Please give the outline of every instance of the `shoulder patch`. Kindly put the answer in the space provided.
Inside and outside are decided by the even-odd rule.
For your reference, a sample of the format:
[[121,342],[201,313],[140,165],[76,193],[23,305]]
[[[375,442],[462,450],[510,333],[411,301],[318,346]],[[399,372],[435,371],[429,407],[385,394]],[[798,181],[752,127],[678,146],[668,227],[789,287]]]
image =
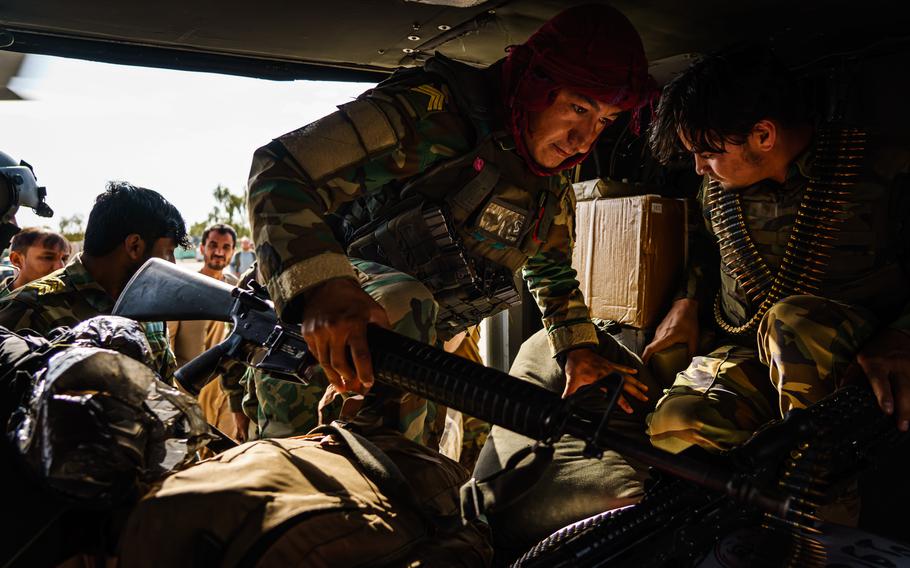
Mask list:
[[412,91],[427,96],[426,107],[426,111],[441,111],[444,109],[446,101],[446,96],[442,91],[429,84],[425,84],[409,89]]

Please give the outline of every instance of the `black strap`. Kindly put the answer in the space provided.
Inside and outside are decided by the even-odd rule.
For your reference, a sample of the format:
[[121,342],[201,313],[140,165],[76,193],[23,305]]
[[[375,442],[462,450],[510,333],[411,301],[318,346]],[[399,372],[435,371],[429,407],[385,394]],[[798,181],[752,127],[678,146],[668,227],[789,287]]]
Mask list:
[[334,436],[348,447],[366,475],[392,501],[408,507],[415,511],[424,522],[430,534],[449,528],[443,517],[417,500],[416,492],[398,467],[385,452],[366,438],[344,427],[343,423],[336,421],[331,424],[317,427],[309,434],[330,434]]
[[500,170],[492,163],[487,162],[482,165],[480,171],[458,191],[447,200],[453,213],[456,218],[466,219],[487,197],[493,190],[500,178]]
[[377,260],[381,262],[385,260],[387,264],[395,268],[401,269],[412,266],[408,259],[403,252],[407,249],[407,244],[398,242],[397,233],[389,230],[389,223],[387,222],[378,227],[373,234],[376,243],[379,247],[379,252],[383,258],[376,259],[372,258],[365,258],[368,260]]

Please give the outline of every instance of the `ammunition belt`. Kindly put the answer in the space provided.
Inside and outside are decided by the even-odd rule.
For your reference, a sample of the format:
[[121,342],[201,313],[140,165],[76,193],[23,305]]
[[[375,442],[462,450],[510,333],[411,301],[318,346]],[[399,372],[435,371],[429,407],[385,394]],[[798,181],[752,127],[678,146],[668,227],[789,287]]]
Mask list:
[[818,292],[838,233],[847,215],[846,207],[851,186],[857,182],[860,175],[865,150],[866,132],[861,129],[828,127],[819,131],[815,151],[814,169],[819,173],[809,179],[778,270],[773,274],[755,244],[744,219],[740,192],[723,190],[718,182],[711,182],[707,188],[706,201],[719,242],[721,258],[728,271],[743,288],[751,302],[759,306],[754,314],[742,325],[728,323],[722,309],[722,290],[718,292],[714,304],[714,320],[722,330],[732,335],[744,334],[753,331],[770,307],[786,296],[797,294],[814,294]]

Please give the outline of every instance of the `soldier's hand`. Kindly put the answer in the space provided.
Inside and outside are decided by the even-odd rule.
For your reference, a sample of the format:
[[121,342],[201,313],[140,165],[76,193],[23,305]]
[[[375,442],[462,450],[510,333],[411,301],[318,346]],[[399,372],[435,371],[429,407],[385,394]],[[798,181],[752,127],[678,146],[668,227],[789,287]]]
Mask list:
[[686,344],[688,351],[688,356],[692,357],[696,351],[699,337],[698,316],[698,306],[697,301],[683,298],[674,302],[670,310],[656,330],[654,338],[644,350],[642,354],[643,363],[647,364],[653,354],[661,351],[675,344]]
[[898,426],[901,431],[910,430],[910,334],[894,329],[884,329],[874,336],[857,355],[856,362],[865,374],[883,411],[890,415],[895,413]]
[[247,441],[248,430],[250,422],[250,419],[242,412],[231,412],[233,419],[234,427],[234,431],[231,436],[237,441],[241,443]]
[[[617,372],[623,376],[623,392],[645,403],[648,399],[645,393],[648,389],[646,385],[637,380],[633,375],[637,373],[636,369],[614,363],[596,353],[592,348],[581,348],[567,352],[565,369],[566,379],[566,386],[563,394],[564,398],[573,393],[583,386],[595,382],[613,372]],[[621,395],[617,404],[628,414],[633,413],[633,409],[626,399]]]
[[386,311],[353,280],[345,278],[337,278],[325,282],[307,291],[301,326],[303,336],[313,354],[322,366],[328,379],[338,392],[354,391],[362,393],[372,385],[374,377],[370,354],[368,349],[366,332],[369,322],[386,328],[390,327]]

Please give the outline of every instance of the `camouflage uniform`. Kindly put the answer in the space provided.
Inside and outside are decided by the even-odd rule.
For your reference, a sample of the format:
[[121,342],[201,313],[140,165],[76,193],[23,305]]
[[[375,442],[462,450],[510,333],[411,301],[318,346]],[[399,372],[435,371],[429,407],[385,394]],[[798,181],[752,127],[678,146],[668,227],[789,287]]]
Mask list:
[[[656,410],[649,418],[649,432],[653,445],[677,452],[694,443],[713,450],[728,449],[745,441],[757,427],[793,408],[802,408],[830,393],[864,342],[883,326],[910,330],[910,285],[908,261],[908,188],[904,181],[910,159],[906,150],[878,148],[867,155],[862,181],[852,186],[845,220],[836,241],[817,296],[792,296],[781,299],[763,316],[755,332],[734,337],[720,331],[709,354],[696,357],[659,402]],[[779,266],[809,177],[814,173],[812,146],[792,164],[783,185],[768,179],[742,190],[742,211],[754,244],[773,272]],[[682,296],[711,303],[702,283],[711,270],[711,248],[717,249],[716,227],[705,204],[705,184],[698,198],[708,235],[691,235],[690,270]],[[739,326],[756,311],[740,284],[722,263],[720,274],[720,307],[727,321]]]
[[[304,385],[274,378],[263,372],[248,370],[244,376],[248,394],[244,401],[244,411],[257,423],[257,438],[275,438],[305,434],[321,423],[328,422],[339,416],[342,410],[342,401],[333,390],[325,391],[328,383],[321,371],[317,368],[308,373],[310,384]],[[436,343],[435,325],[436,305],[427,289],[413,278],[374,262],[350,259],[362,288],[384,307],[395,331],[428,343]],[[428,409],[425,400],[404,393],[400,410],[386,408],[377,412],[393,412],[398,414],[395,427],[411,440],[422,441]],[[353,410],[348,410],[346,414],[353,414]],[[381,390],[381,385],[373,388]]]
[[[251,421],[250,439],[281,438],[304,435],[321,423],[320,418],[320,402],[326,390],[327,380],[318,368],[310,369],[307,385],[274,377],[265,372],[247,367],[241,364],[229,365],[221,375],[221,388],[228,398],[228,404],[232,412],[243,412]],[[240,276],[237,287],[247,288],[251,280],[258,279],[258,263],[254,262],[252,266]],[[323,411],[326,416],[333,418],[340,414],[341,399]]]
[[4,298],[8,296],[13,293],[12,286],[16,276],[9,276],[0,281],[0,299]]
[[[460,427],[461,441],[457,461],[468,470],[473,470],[479,455],[490,433],[491,425],[486,422],[451,409],[437,408],[437,423],[442,425],[436,428],[441,438],[445,432],[447,415],[460,416]],[[480,331],[478,326],[473,326],[465,331],[465,336],[451,352],[466,359],[480,364],[484,363],[481,356],[479,348]],[[455,460],[456,456],[441,452]],[[442,443],[439,447],[442,451]],[[448,350],[449,345],[445,345]]]
[[[255,439],[292,437],[305,434],[320,424],[319,415],[320,402],[326,389],[326,384],[321,381],[303,385],[275,378],[266,373],[248,368],[242,379],[243,393],[241,411],[249,417],[255,426],[255,431],[250,435]],[[337,415],[341,400],[339,400],[332,413]]]
[[[54,328],[61,326],[70,326],[95,316],[110,314],[115,302],[108,294],[90,275],[81,260],[81,254],[77,254],[66,267],[25,285],[0,301],[0,325],[14,331],[29,329],[46,336]],[[176,367],[175,357],[170,350],[165,322],[146,322],[144,327],[156,364],[156,370],[165,380],[170,380]]]
[[[457,109],[452,89],[440,76],[426,72],[419,81],[378,87],[315,123],[281,137],[255,152],[248,191],[250,217],[261,275],[280,315],[287,321],[297,321],[306,290],[331,278],[355,278],[384,306],[398,329],[410,329],[414,338],[434,340],[434,321],[422,319],[436,314],[432,298],[425,287],[404,274],[375,266],[366,267],[348,257],[325,217],[357,198],[377,196],[357,202],[362,209],[382,206],[380,198],[389,188],[398,188],[414,177],[441,163],[469,155],[486,132],[480,132],[463,109]],[[522,237],[521,248],[504,246],[480,232],[458,225],[458,235],[468,250],[502,265],[521,265],[523,277],[540,305],[552,355],[576,346],[596,343],[596,334],[570,262],[574,235],[574,198],[567,175],[538,178],[549,184],[552,196],[543,190],[537,195],[514,185],[495,196],[535,214],[547,208],[550,223],[528,217],[530,228]],[[426,405],[405,406],[396,418],[400,430],[412,439],[421,439]],[[486,85],[498,85],[497,74],[488,72]],[[271,404],[257,387],[260,405]],[[501,156],[518,157],[510,150],[499,149]],[[371,279],[379,273],[380,282]]]

